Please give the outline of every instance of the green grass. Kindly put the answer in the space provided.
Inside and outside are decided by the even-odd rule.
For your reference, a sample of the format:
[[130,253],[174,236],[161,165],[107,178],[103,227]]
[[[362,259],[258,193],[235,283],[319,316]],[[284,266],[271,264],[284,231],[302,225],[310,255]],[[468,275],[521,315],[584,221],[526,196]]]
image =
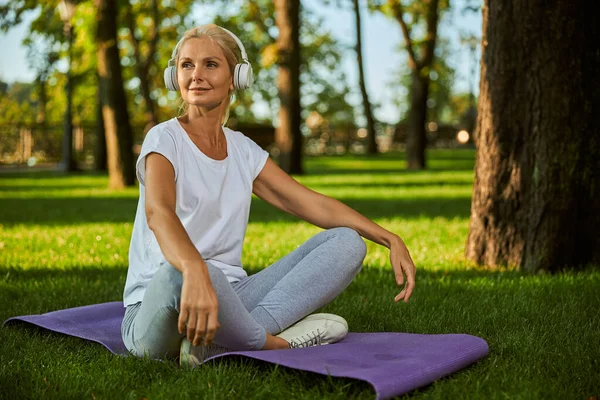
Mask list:
[[[400,235],[408,245],[418,269],[417,288],[409,304],[392,302],[398,291],[389,265],[387,249],[370,242],[363,270],[347,290],[321,311],[339,313],[347,319],[353,332],[388,331],[423,333],[465,333],[483,337],[491,347],[489,356],[470,367],[405,396],[417,398],[582,399],[600,395],[600,268],[593,266],[584,271],[547,275],[525,275],[510,269],[486,270],[466,261],[463,255],[468,226],[474,162],[474,151],[430,151],[430,170],[423,172],[405,172],[403,158],[397,154],[386,154],[381,157],[313,158],[306,160],[308,175],[296,178],[311,188],[337,198]],[[44,313],[53,310],[121,299],[127,266],[127,252],[137,200],[137,188],[116,192],[106,189],[107,176],[86,174],[65,177],[53,172],[0,173],[0,321],[16,315]],[[52,333],[18,326],[0,327],[0,398],[194,398],[374,398],[374,392],[367,383],[295,371],[246,359],[229,358],[194,371],[180,370],[175,364],[113,356],[100,345]],[[319,230],[254,199],[242,260],[250,273],[255,273],[289,252]]]

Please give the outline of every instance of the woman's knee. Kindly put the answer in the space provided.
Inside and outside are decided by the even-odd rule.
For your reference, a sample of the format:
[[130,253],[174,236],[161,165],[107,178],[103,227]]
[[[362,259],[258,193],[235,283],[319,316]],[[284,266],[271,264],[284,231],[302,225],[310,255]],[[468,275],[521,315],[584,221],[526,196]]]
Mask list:
[[181,273],[179,270],[169,263],[164,263],[166,264],[161,265],[157,271],[152,278],[150,284],[154,284],[163,291],[168,292],[181,292],[183,282],[183,278]]
[[224,272],[219,268],[209,263],[206,263],[211,282],[215,290],[223,285],[230,285],[228,280]]
[[338,239],[342,241],[342,248],[347,251],[349,255],[361,265],[366,255],[367,248],[365,243],[361,236],[357,233],[354,229],[346,227],[333,228]]

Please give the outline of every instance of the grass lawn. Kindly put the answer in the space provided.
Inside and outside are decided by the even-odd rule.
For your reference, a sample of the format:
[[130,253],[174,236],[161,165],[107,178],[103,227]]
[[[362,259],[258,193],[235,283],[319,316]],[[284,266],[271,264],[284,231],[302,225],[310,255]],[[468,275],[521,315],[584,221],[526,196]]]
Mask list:
[[[467,235],[473,176],[474,152],[470,150],[429,152],[430,170],[422,172],[406,172],[402,155],[386,154],[381,157],[311,158],[306,161],[307,176],[296,178],[311,188],[341,200],[405,239],[418,269],[416,289],[409,304],[393,302],[398,291],[389,265],[387,249],[370,242],[363,270],[347,290],[320,311],[340,314],[348,320],[351,332],[467,333],[484,338],[490,346],[489,356],[470,367],[405,396],[417,398],[582,399],[600,396],[600,267],[592,266],[585,271],[548,275],[525,275],[510,269],[488,271],[464,260],[463,253]],[[12,316],[34,314],[95,303],[121,300],[127,267],[127,254],[137,201],[137,187],[114,193],[106,188],[107,176],[81,173],[67,178],[53,172],[0,173],[0,322]],[[226,359],[193,371],[180,370],[175,364],[114,356],[100,345],[48,332],[13,326],[0,329],[0,398],[132,398],[291,398],[314,399],[374,398],[374,392],[367,383],[295,371],[250,360]],[[293,250],[319,230],[254,199],[242,260],[251,275]]]

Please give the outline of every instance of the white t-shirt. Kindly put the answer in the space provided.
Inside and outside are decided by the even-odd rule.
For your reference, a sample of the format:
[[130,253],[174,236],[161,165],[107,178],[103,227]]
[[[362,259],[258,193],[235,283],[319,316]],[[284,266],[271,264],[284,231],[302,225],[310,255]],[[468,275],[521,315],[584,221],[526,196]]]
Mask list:
[[148,227],[145,209],[145,157],[152,152],[159,153],[168,159],[174,167],[176,190],[176,212],[191,240],[204,260],[222,269],[230,283],[248,276],[241,264],[242,246],[248,222],[253,183],[268,159],[268,154],[253,141],[239,132],[223,127],[227,143],[227,157],[223,160],[211,159],[199,150],[177,119],[173,118],[153,127],[146,135],[135,167],[140,186],[140,193],[129,252],[129,267],[124,292],[124,307],[142,300],[148,283],[159,267],[167,262],[152,231]]

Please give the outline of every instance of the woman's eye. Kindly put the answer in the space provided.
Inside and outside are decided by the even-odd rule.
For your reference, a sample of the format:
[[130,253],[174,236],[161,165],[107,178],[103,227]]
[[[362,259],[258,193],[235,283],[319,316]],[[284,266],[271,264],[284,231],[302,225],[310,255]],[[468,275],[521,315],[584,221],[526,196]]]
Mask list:
[[218,65],[218,64],[214,62],[211,62],[207,63],[207,66],[212,67],[217,67]]
[[191,63],[189,62],[184,62],[182,65],[183,68],[188,67],[186,66],[191,65]]

